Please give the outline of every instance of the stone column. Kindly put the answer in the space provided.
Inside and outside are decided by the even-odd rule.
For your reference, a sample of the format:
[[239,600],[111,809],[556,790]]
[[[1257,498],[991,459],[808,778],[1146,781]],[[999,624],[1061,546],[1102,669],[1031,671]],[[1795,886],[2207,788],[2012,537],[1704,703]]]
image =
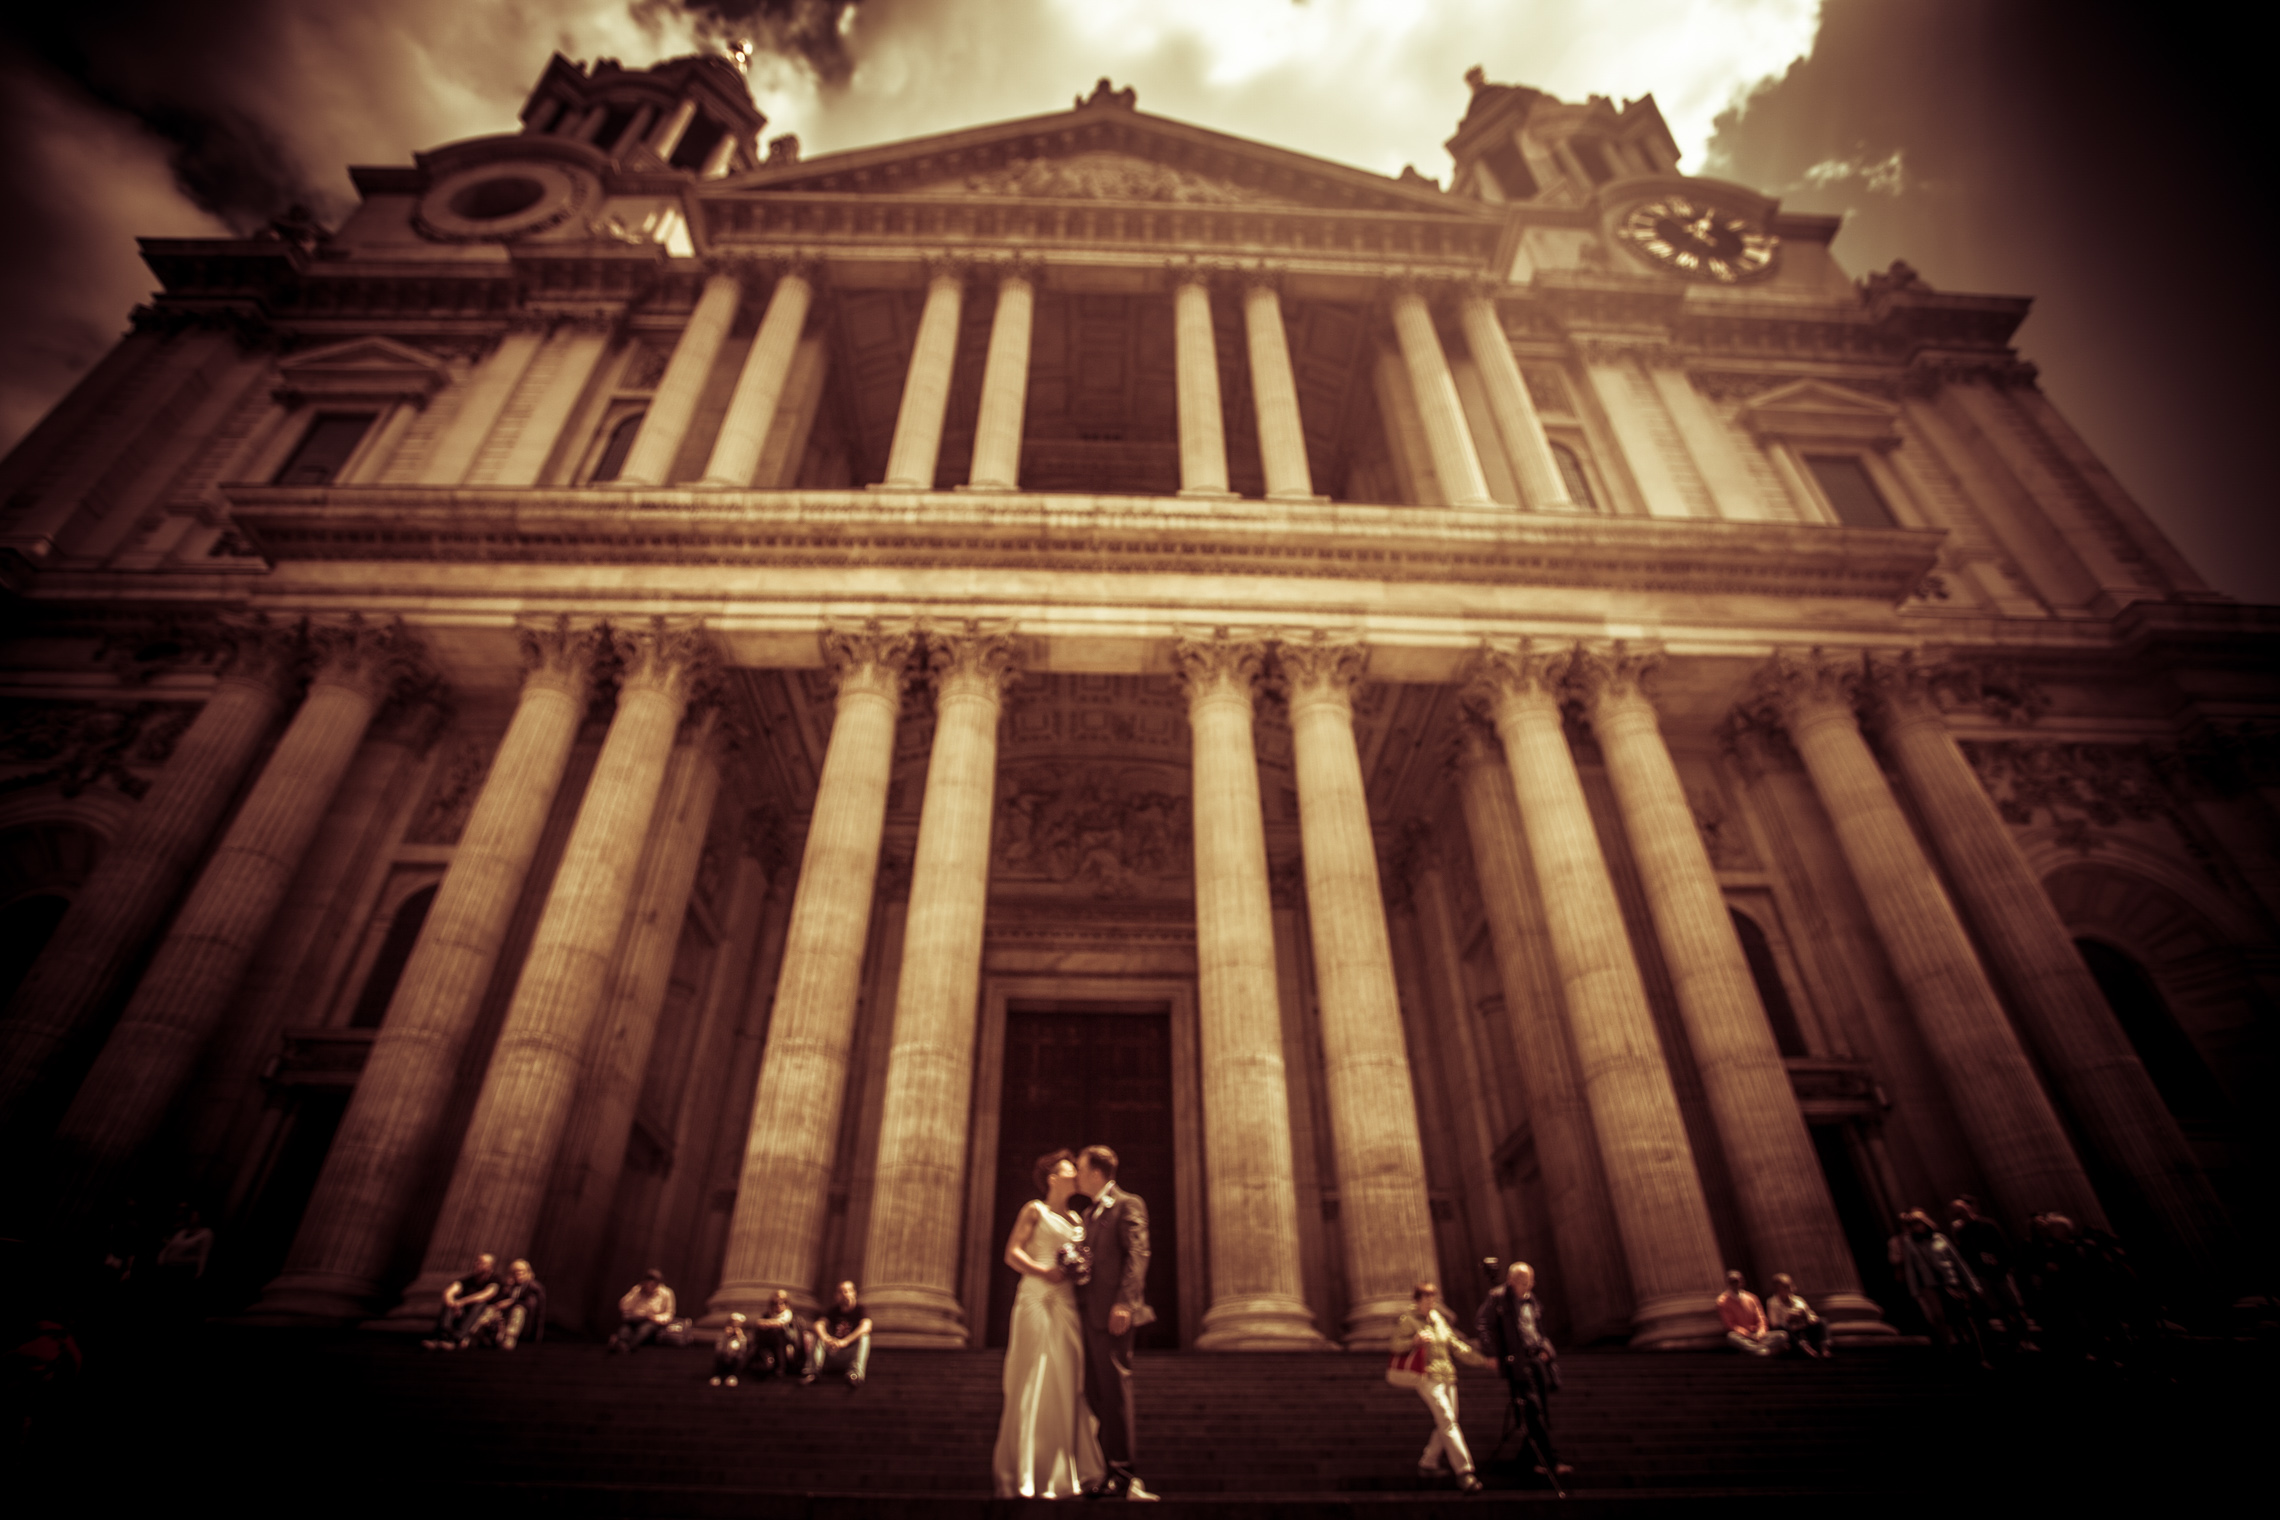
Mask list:
[[914,638],[872,622],[858,632],[826,631],[822,653],[839,678],[837,711],[810,819],[719,1285],[709,1312],[763,1312],[775,1288],[787,1289],[804,1312],[818,1306],[815,1286],[884,822],[902,680]]
[[964,1347],[970,1338],[956,1293],[974,1046],[996,780],[997,735],[1003,692],[1015,677],[1017,646],[1011,635],[970,624],[965,634],[928,637],[936,720],[915,854],[883,1099],[875,1184],[865,1254],[865,1296],[885,1345]]
[[1540,892],[1552,955],[1562,985],[1570,1034],[1634,1291],[1634,1345],[1653,1347],[1715,1345],[1722,1332],[1713,1307],[1724,1269],[1690,1146],[1610,876],[1562,725],[1559,689],[1568,658],[1533,649],[1524,641],[1517,651],[1482,650],[1472,696],[1489,713],[1502,740]]
[[1928,687],[1936,676],[1904,658],[1871,666],[1886,742],[1993,968],[2012,993],[2011,1006],[2048,1077],[2065,1100],[2085,1141],[2109,1167],[2132,1181],[2178,1248],[2203,1272],[2226,1266],[2235,1244],[2230,1222],[2177,1121],[2160,1096],[2037,877],[1949,731]]
[[1815,653],[1801,658],[1778,653],[1756,680],[1759,709],[1784,723],[1827,813],[1904,994],[2003,1217],[2016,1221],[2052,1209],[2102,1228],[2105,1214],[1953,907],[1859,730],[1851,703],[1861,666]]
[[1001,272],[979,405],[968,489],[983,490],[1013,490],[1018,484],[1037,277],[1034,266],[1016,264]]
[[654,817],[634,878],[630,908],[609,973],[603,1006],[590,1034],[572,1110],[558,1150],[543,1212],[538,1259],[545,1262],[556,1312],[585,1323],[595,1284],[598,1252],[609,1221],[711,818],[721,783],[722,712],[715,706],[691,711],[667,767]]
[[60,1075],[54,1066],[92,1015],[106,1004],[122,967],[131,963],[170,909],[285,704],[302,652],[298,631],[255,620],[220,629],[221,662],[214,689],[142,801],[104,851],[0,1018],[0,1123],[22,1143],[44,1134],[69,1093],[47,1091]]
[[632,487],[670,485],[670,477],[722,346],[735,319],[742,295],[742,279],[737,273],[725,271],[709,275],[659,381],[617,482]]
[[1455,382],[1424,295],[1415,285],[1402,285],[1393,292],[1390,308],[1396,336],[1425,432],[1432,463],[1449,506],[1494,506],[1473,440],[1467,428]]
[[460,484],[543,344],[546,336],[540,324],[526,319],[508,331],[467,377],[457,408],[420,472],[419,484],[444,486]]
[[705,485],[737,489],[751,488],[781,400],[814,295],[814,269],[803,262],[782,265],[768,303],[744,361],[703,476]]
[[526,409],[518,394],[502,413],[501,425],[515,428],[512,439],[494,471],[484,471],[480,447],[471,470],[487,484],[525,486],[538,484],[608,345],[612,319],[591,315],[563,320],[547,340],[548,352],[535,357],[521,384],[534,387]]
[[649,140],[648,147],[661,160],[668,160],[695,118],[698,104],[692,99],[682,99],[659,125]]
[[1597,736],[1729,1172],[1753,1253],[1763,1272],[1787,1271],[1825,1317],[1849,1332],[1880,1326],[1880,1309],[1865,1296],[1783,1062],[1678,773],[1660,733],[1656,711],[1642,684],[1661,656],[1617,646],[1607,654],[1579,651],[1573,671]]
[[584,715],[592,668],[603,634],[561,618],[517,627],[524,673],[521,694],[369,1054],[281,1274],[268,1285],[250,1317],[264,1323],[353,1324],[374,1308],[397,1237],[450,1102],[453,1085]]
[[432,1313],[436,1294],[480,1252],[494,1252],[502,1261],[527,1252],[577,1086],[581,1053],[608,991],[610,966],[626,920],[636,869],[649,832],[678,730],[692,697],[701,700],[715,676],[717,656],[702,629],[657,618],[644,628],[612,634],[624,663],[618,701],[505,1017],[420,1271],[391,1320],[395,1325]]
[[931,490],[934,486],[941,440],[953,376],[964,289],[964,268],[951,260],[930,261],[926,298],[912,353],[892,439],[884,486],[891,489]]
[[1327,1349],[1303,1298],[1295,1172],[1263,817],[1253,730],[1253,703],[1265,656],[1263,644],[1234,641],[1223,632],[1208,641],[1181,639],[1174,647],[1175,666],[1187,692],[1191,733],[1199,1025],[1212,1300],[1196,1345],[1205,1350]]
[[1189,267],[1174,272],[1174,320],[1177,418],[1180,444],[1181,494],[1223,497],[1233,495],[1229,487],[1216,345],[1208,273]]
[[1533,510],[1569,510],[1573,504],[1490,293],[1477,290],[1464,294],[1459,307],[1461,325],[1507,457],[1516,476],[1522,504]]
[[1314,500],[1303,425],[1278,288],[1272,277],[1260,274],[1244,287],[1244,306],[1252,388],[1266,492],[1269,499]]
[[1497,964],[1553,1241],[1556,1262],[1537,1262],[1540,1273],[1557,1266],[1557,1296],[1569,1307],[1571,1338],[1584,1342],[1628,1333],[1631,1321],[1630,1281],[1594,1141],[1589,1107],[1564,1018],[1563,996],[1544,927],[1545,915],[1530,862],[1509,770],[1492,736],[1470,720],[1463,727],[1456,761],[1461,800],[1489,937]]
[[68,1214],[106,1205],[191,1078],[234,994],[378,708],[393,695],[421,678],[419,648],[401,626],[358,622],[310,629],[309,638],[320,661],[307,696],[182,906],[55,1135],[57,1196]]
[[1366,665],[1365,649],[1317,636],[1311,643],[1279,645],[1278,664],[1290,711],[1307,902],[1316,964],[1321,1028],[1347,1266],[1347,1347],[1376,1349],[1407,1306],[1416,1280],[1439,1275],[1426,1176],[1375,851],[1353,726],[1351,694]]

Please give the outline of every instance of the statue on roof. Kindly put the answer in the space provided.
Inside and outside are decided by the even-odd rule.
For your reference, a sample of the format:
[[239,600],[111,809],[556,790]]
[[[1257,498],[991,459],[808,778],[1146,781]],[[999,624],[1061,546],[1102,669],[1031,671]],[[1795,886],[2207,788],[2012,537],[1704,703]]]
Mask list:
[[1075,97],[1075,107],[1079,109],[1096,105],[1108,105],[1127,110],[1135,109],[1137,97],[1136,87],[1127,86],[1120,90],[1113,88],[1109,77],[1101,76],[1090,98],[1081,96]]

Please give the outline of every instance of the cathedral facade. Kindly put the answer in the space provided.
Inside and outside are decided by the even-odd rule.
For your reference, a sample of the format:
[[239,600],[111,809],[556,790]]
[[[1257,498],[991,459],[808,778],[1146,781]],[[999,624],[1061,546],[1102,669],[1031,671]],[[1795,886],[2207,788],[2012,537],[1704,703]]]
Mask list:
[[713,1316],[856,1278],[888,1345],[1002,1340],[1013,1284],[997,1257],[1041,1151],[1105,1141],[1153,1210],[1155,1343],[1231,1350],[1377,1345],[1421,1277],[1469,1307],[1483,1257],[1532,1260],[1566,1339],[1709,1344],[1723,1271],[1787,1272],[1848,1338],[1911,1329],[1884,1254],[1895,1213],[1973,1193],[2015,1232],[2041,1212],[2116,1231],[2177,1302],[2237,1292],[2271,1231],[2262,1182],[2280,888],[2280,616],[2212,593],[2044,397],[2010,343],[2027,301],[1933,290],[1903,265],[1854,283],[1830,256],[1838,222],[1685,173],[1653,101],[1573,103],[1473,76],[1450,185],[1373,174],[1145,114],[1106,81],[1066,112],[810,159],[765,126],[726,60],[584,67],[555,58],[510,132],[353,172],[362,203],[336,230],[289,218],[256,239],[146,241],[161,291],[109,356],[0,466],[11,628],[0,672],[0,911],[7,925],[0,1087],[14,1234],[99,1231],[127,1197],[194,1200],[221,1231],[217,1264],[256,1321],[417,1328],[477,1251],[534,1261],[562,1323],[590,1328],[648,1264]]

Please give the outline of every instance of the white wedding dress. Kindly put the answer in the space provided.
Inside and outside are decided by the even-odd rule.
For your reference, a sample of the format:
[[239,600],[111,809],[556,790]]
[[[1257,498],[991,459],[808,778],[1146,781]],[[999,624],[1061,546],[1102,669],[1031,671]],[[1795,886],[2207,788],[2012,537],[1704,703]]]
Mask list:
[[[1013,1306],[1003,1372],[1004,1406],[993,1466],[998,1497],[1053,1498],[1074,1497],[1107,1474],[1098,1438],[1098,1422],[1085,1398],[1083,1329],[1074,1287],[1069,1282],[1053,1283],[1024,1273]],[[1036,1261],[1054,1261],[1060,1248],[1078,1239],[1078,1227],[1065,1215],[1040,1207],[1025,1252]]]

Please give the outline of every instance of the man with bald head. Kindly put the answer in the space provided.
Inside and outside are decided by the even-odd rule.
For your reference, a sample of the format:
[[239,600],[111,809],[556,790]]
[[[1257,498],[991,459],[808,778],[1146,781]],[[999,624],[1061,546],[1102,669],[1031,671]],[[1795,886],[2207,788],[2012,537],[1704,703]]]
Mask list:
[[1534,1295],[1535,1272],[1529,1263],[1514,1261],[1507,1270],[1504,1282],[1484,1297],[1475,1318],[1476,1344],[1494,1360],[1506,1379],[1515,1409],[1522,1415],[1522,1436],[1536,1447],[1547,1478],[1573,1471],[1558,1460],[1552,1442],[1548,1405],[1549,1394],[1560,1386],[1556,1349],[1543,1329],[1541,1305]]

